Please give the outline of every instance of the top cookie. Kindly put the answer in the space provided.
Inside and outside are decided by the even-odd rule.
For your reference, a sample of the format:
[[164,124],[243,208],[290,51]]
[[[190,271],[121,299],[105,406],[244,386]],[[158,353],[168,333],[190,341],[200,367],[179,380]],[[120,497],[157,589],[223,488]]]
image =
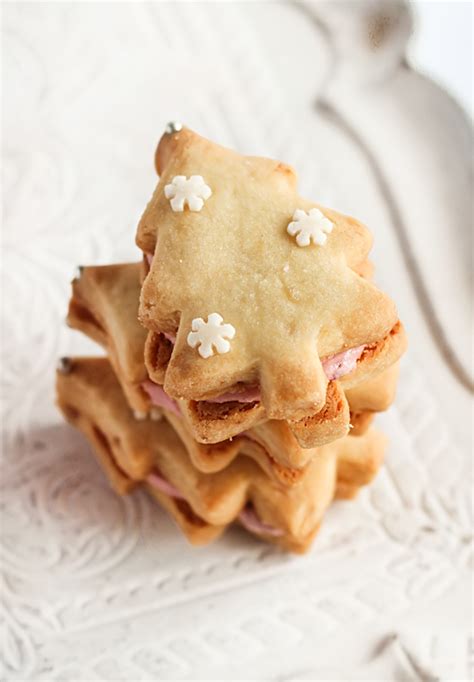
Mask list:
[[328,380],[320,362],[331,356],[382,340],[398,321],[395,306],[389,298],[355,271],[366,260],[372,241],[369,231],[359,222],[298,196],[296,174],[289,166],[269,159],[242,156],[205,139],[183,127],[179,132],[165,133],[159,144],[155,161],[161,178],[138,226],[137,243],[145,253],[155,253],[142,289],[139,313],[141,322],[151,331],[164,333],[175,342],[165,378],[165,391],[174,397],[201,400],[244,388],[257,388],[268,417],[276,419],[297,419],[323,408]]

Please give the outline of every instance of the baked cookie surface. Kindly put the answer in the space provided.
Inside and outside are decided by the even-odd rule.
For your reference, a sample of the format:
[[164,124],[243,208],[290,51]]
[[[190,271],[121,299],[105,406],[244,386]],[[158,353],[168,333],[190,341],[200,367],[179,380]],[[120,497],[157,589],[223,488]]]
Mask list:
[[[178,399],[205,400],[227,392],[258,387],[267,418],[299,420],[324,408],[328,382],[321,360],[349,350],[378,343],[389,335],[398,320],[394,303],[368,280],[355,271],[365,262],[372,243],[370,233],[360,222],[298,196],[296,173],[288,166],[269,159],[246,157],[214,144],[185,128],[161,138],[156,157],[160,180],[138,226],[137,243],[144,252],[154,254],[140,297],[140,320],[150,332],[165,334],[174,341],[164,377],[166,393]],[[174,210],[169,189],[178,178],[192,178],[198,176],[211,191],[196,211],[184,203],[183,210]],[[211,337],[216,343],[205,357],[200,355],[196,337],[204,346]],[[314,227],[316,237],[303,247],[297,238]],[[302,223],[299,233],[289,226]],[[154,368],[146,362],[152,380]],[[221,316],[215,325],[213,315]],[[223,350],[215,350],[221,342]]]

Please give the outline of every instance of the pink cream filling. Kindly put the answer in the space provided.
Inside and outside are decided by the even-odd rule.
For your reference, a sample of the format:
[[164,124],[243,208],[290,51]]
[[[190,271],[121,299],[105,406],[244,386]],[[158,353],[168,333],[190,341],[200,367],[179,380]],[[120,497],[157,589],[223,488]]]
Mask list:
[[[353,371],[357,363],[365,348],[365,344],[357,347],[351,348],[328,357],[322,360],[322,366],[328,380],[333,380],[338,379]],[[259,386],[250,386],[245,390],[237,392],[227,392],[213,398],[205,401],[210,403],[219,404],[230,402],[249,403],[260,401],[261,396]],[[153,398],[145,386],[143,386],[154,403],[173,411],[179,410],[177,404],[164,392],[162,388],[150,382],[155,387],[160,388],[163,395],[158,400],[166,400],[174,405],[174,409],[158,402],[154,402]],[[163,336],[174,345],[176,340],[176,335],[163,332]]]
[[180,418],[181,414],[178,404],[164,391],[163,387],[155,383],[149,379],[147,379],[140,384],[149,397],[153,405],[160,407],[173,413]]
[[[264,534],[276,537],[282,536],[284,531],[262,522],[259,519],[252,507],[247,506],[239,514],[238,519],[247,530],[259,534]],[[147,477],[147,482],[162,493],[174,499],[185,499],[178,489],[156,472],[152,472]]]
[[[358,347],[352,348],[329,357],[322,361],[322,366],[328,380],[335,380],[353,371],[366,345],[362,345]],[[260,390],[258,386],[251,386],[246,390],[239,392],[229,392],[208,400],[205,402],[218,403],[222,403],[234,401],[241,403],[250,403],[260,400]]]
[[328,380],[335,380],[351,372],[355,369],[358,360],[362,354],[362,353],[366,345],[360,345],[362,346],[355,347],[331,356],[322,361],[322,366]]
[[148,263],[148,266],[151,267],[154,255],[155,254],[145,253],[145,256]]
[[274,537],[282,536],[285,532],[283,530],[274,527],[259,520],[259,519],[252,507],[246,506],[240,513],[238,519],[247,530],[256,533],[270,535]]
[[149,483],[158,490],[167,495],[173,498],[178,499],[184,499],[183,495],[170,483],[160,475],[155,472],[148,474],[147,479],[148,483]]

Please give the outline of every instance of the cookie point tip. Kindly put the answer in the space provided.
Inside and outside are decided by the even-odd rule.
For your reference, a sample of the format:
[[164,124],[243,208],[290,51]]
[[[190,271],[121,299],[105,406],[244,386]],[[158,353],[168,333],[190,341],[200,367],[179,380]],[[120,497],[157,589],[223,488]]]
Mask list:
[[66,356],[62,356],[58,361],[57,366],[56,368],[59,373],[63,374],[67,374],[71,372],[72,368],[72,363],[70,358]]
[[78,280],[80,279],[82,275],[84,270],[84,266],[80,265],[77,265],[74,271],[73,277],[73,281]]
[[183,128],[183,124],[179,121],[172,121],[168,122],[165,128],[165,133],[168,134],[172,134],[180,132]]

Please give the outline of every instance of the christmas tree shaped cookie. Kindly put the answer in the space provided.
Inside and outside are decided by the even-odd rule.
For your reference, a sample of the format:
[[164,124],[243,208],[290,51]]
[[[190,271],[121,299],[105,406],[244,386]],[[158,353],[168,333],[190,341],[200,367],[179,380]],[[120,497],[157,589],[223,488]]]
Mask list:
[[350,386],[352,377],[370,376],[370,366],[382,352],[387,362],[378,364],[380,371],[397,360],[405,346],[394,303],[361,274],[373,239],[360,222],[298,196],[296,175],[290,167],[269,159],[243,156],[205,140],[186,128],[165,133],[160,142],[155,160],[161,178],[138,226],[137,243],[149,257],[150,268],[142,288],[139,315],[151,338],[164,339],[171,345],[169,360],[164,368],[153,364],[153,353],[147,353],[147,368],[152,380],[164,381],[164,391],[173,398],[221,404],[228,402],[257,405],[264,417],[299,422],[321,411],[327,403],[328,383],[341,378]]

